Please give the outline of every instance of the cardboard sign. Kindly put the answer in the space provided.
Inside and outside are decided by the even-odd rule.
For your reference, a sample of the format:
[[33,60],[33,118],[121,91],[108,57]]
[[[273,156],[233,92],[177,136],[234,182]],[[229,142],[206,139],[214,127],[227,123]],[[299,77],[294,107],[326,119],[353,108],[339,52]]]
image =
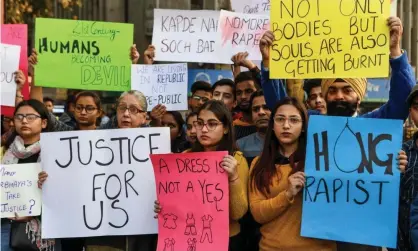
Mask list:
[[270,78],[277,79],[336,78],[389,77],[389,48],[390,42],[389,29],[387,25],[387,19],[390,14],[390,0],[329,1],[325,0],[312,1],[296,0],[272,1],[271,14],[271,29],[274,33],[275,37],[270,53]]
[[152,165],[149,157],[149,153],[170,153],[170,136],[168,128],[139,128],[137,129],[125,129],[45,133],[41,134],[41,150],[42,166],[49,176],[43,187],[42,239],[59,238],[116,235],[136,235],[157,233],[157,222],[154,218],[155,182]]
[[218,33],[218,27],[219,11],[199,10],[184,10],[162,9],[154,9],[154,17],[153,38],[152,43],[156,48],[156,55],[155,60],[160,61],[183,62],[221,63],[226,64],[231,64],[232,62],[227,56],[222,54]]
[[181,64],[172,64],[140,65],[132,65],[131,75],[132,73],[132,90],[137,90],[142,92],[146,96],[148,105],[148,111],[150,111],[158,104],[164,104],[169,111],[177,111],[188,110],[187,93],[187,63]]
[[[22,89],[22,94],[26,100],[29,96],[28,71],[28,64],[27,55],[28,57],[27,45],[28,41],[27,36],[27,24],[1,24],[1,43],[12,45],[16,45],[20,46],[19,66],[18,68],[23,71],[23,72],[27,78],[25,83]],[[15,103],[13,103],[12,107],[6,106],[0,106],[1,114],[11,117],[13,116]],[[13,96],[17,96],[14,93]]]
[[227,152],[204,152],[206,154],[198,153],[151,155],[156,181],[157,196],[162,206],[162,211],[159,215],[158,222],[159,228],[158,251],[198,250],[203,251],[227,251],[229,238],[229,187],[227,174],[220,165]]
[[239,13],[256,14],[265,14],[269,15],[270,11],[270,0],[231,0],[232,10],[235,12]]
[[0,170],[1,177],[0,181],[1,197],[1,218],[15,217],[16,213],[19,217],[30,216],[37,216],[41,214],[41,191],[38,187],[37,183],[38,179],[38,175],[41,170],[41,167],[39,163],[33,163],[29,164],[1,165]]
[[38,63],[36,66],[36,85],[50,87],[90,90],[117,91],[125,91],[130,90],[131,64],[129,56],[129,52],[133,39],[133,24],[74,20],[36,18],[35,44],[38,54]]
[[236,13],[222,10],[220,15],[219,24],[219,36],[221,36],[222,49],[230,58],[240,52],[249,52],[248,60],[260,60],[262,59],[259,47],[260,41],[263,35],[269,28],[269,16],[264,15]]
[[20,46],[4,44],[0,44],[0,48],[1,70],[0,74],[1,96],[1,105],[6,106],[10,106],[15,107],[16,88],[15,75],[14,73],[18,70],[19,64]]
[[312,116],[309,120],[306,161],[305,162],[306,185],[304,190],[301,235],[307,237],[340,241],[392,248],[396,248],[397,232],[400,173],[397,167],[397,154],[401,150],[402,136],[402,121],[398,120],[370,119],[322,116]]

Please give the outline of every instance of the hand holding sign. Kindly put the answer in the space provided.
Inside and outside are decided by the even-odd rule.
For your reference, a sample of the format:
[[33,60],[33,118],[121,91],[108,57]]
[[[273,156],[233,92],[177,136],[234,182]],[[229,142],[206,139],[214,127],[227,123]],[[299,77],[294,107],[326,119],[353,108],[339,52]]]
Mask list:
[[26,77],[23,72],[22,70],[19,70],[14,73],[15,77],[15,81],[17,86],[17,91],[20,92],[22,90],[23,86],[26,81]]
[[272,31],[266,31],[260,41],[260,50],[262,57],[263,64],[266,68],[267,67],[269,66],[270,52],[270,48],[273,43],[274,39],[274,35]]
[[154,63],[155,53],[155,46],[151,45],[150,44],[146,50],[145,49],[144,56],[144,64],[146,64],[150,65]]
[[132,62],[132,64],[137,64],[138,61],[140,57],[140,55],[136,47],[136,44],[133,44],[130,49],[130,58]]
[[391,56],[394,57],[400,56],[402,54],[400,44],[401,39],[403,32],[403,28],[401,20],[397,17],[390,17],[388,20],[388,25],[390,28],[390,44]]
[[239,177],[237,171],[237,161],[233,156],[227,155],[223,158],[223,162],[221,164],[222,167],[228,174],[229,181],[232,182],[237,181]]
[[402,172],[400,173],[405,173],[406,167],[408,163],[408,158],[406,154],[403,150],[401,150],[398,155],[398,159],[397,157],[398,163],[398,169]]
[[305,179],[305,174],[302,172],[298,172],[293,174],[288,178],[288,188],[286,191],[286,196],[291,200],[300,192],[304,185],[306,180]]

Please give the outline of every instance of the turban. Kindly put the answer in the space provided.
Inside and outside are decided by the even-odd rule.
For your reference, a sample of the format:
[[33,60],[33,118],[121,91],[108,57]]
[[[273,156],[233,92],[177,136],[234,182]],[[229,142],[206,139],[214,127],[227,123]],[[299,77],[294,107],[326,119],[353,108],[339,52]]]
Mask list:
[[[364,78],[344,78],[341,80],[343,80],[351,86],[356,94],[358,95],[360,101],[364,98],[366,91],[367,84],[367,80]],[[337,79],[335,78],[333,79],[322,79],[321,84],[322,92],[325,98],[326,96],[329,88]]]

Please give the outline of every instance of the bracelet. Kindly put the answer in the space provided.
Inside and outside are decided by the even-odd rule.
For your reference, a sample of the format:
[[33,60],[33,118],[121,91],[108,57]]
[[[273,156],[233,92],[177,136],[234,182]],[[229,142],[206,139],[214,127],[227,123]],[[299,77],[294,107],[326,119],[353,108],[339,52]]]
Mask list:
[[23,99],[25,97],[22,95],[16,95],[17,98],[19,98]]
[[230,180],[229,183],[230,183],[234,182],[239,179],[239,176],[236,176],[238,177],[233,180]]

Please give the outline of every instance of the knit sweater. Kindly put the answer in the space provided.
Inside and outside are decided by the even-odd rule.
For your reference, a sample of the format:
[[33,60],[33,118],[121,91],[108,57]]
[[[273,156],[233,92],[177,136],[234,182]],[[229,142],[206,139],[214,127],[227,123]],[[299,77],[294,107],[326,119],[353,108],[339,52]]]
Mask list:
[[[336,251],[336,242],[302,237],[300,235],[301,227],[302,205],[302,192],[298,192],[293,201],[289,201],[285,193],[288,186],[288,178],[292,168],[287,164],[285,165],[276,165],[279,175],[274,178],[270,187],[270,194],[266,196],[249,184],[249,191],[250,209],[254,219],[262,225],[260,229],[262,237],[259,245],[261,251]],[[253,169],[257,160],[256,158],[252,163],[250,174]]]
[[[249,170],[247,162],[242,152],[236,151],[233,157],[238,161],[237,170],[239,178],[237,181],[229,183],[229,213],[230,217],[229,221],[230,237],[235,236],[240,233],[240,225],[238,221],[247,213],[248,209],[248,200],[247,191],[249,174]],[[192,151],[189,149],[183,152],[185,153]]]
[[240,231],[240,225],[238,221],[247,213],[248,209],[248,200],[247,191],[249,174],[249,170],[247,162],[242,152],[235,152],[234,157],[238,163],[237,169],[239,178],[237,181],[229,183],[229,195],[230,197],[229,202],[230,224],[230,237],[237,235]]

